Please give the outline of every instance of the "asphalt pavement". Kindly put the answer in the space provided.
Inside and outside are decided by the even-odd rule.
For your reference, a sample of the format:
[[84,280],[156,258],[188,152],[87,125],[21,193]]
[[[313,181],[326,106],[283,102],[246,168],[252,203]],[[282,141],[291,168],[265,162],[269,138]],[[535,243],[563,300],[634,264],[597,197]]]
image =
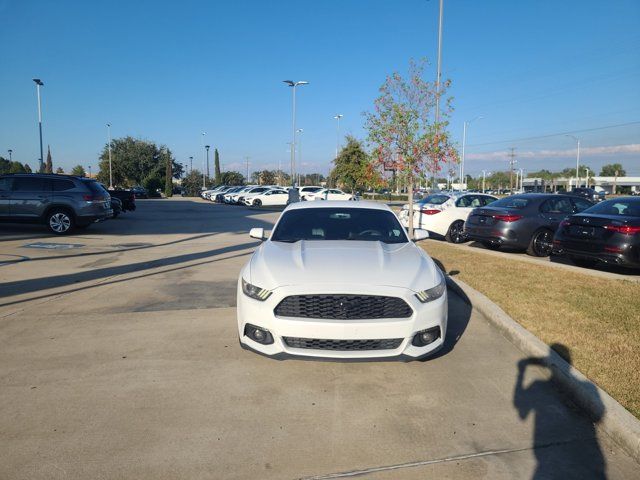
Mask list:
[[250,227],[270,228],[279,213],[212,204],[199,199],[139,200],[137,211],[90,228],[72,237],[52,237],[41,226],[0,226],[0,478],[5,479],[213,479],[319,479],[356,477],[369,479],[480,478],[500,479],[525,478],[637,478],[640,467],[606,436],[554,386],[548,373],[506,340],[461,298],[450,292],[449,330],[445,349],[436,357],[425,362],[336,362],[293,360],[277,361],[242,350],[238,344],[235,314],[236,276],[257,244],[247,235]]

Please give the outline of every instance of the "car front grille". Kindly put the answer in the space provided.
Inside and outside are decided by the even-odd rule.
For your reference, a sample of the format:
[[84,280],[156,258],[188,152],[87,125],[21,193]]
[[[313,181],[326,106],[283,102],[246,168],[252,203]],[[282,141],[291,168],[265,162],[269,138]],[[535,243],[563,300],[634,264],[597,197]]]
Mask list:
[[386,339],[360,340],[311,339],[307,338],[290,337],[282,337],[287,346],[294,348],[303,349],[328,350],[339,351],[356,351],[379,350],[390,350],[398,348],[401,344],[403,340],[402,338]]
[[364,295],[337,295],[324,294],[320,295],[299,295],[286,297],[274,309],[275,316],[326,319],[339,319],[344,320],[367,319],[396,318],[406,318],[412,316],[412,309],[403,299],[395,297]]

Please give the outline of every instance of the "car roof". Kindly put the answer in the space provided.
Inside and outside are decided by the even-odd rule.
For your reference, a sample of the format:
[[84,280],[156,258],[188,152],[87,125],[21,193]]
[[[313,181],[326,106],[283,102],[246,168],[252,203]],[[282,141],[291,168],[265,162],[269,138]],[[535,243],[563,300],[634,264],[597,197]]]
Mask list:
[[314,208],[352,208],[371,209],[387,211],[393,211],[387,204],[370,201],[311,201],[305,202],[301,201],[290,204],[285,210],[311,209]]

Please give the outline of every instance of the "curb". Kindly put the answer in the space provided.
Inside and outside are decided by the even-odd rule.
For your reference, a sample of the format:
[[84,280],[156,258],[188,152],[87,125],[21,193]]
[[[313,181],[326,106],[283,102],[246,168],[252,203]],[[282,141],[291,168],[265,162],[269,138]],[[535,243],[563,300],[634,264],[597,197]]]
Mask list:
[[618,402],[567,362],[547,345],[515,321],[503,310],[484,295],[460,280],[454,280],[446,275],[447,286],[478,311],[509,340],[525,354],[543,358],[543,364],[554,373],[562,389],[570,395],[575,402],[593,418],[601,417],[597,424],[598,428],[605,432],[635,460],[640,463],[640,420],[637,419]]

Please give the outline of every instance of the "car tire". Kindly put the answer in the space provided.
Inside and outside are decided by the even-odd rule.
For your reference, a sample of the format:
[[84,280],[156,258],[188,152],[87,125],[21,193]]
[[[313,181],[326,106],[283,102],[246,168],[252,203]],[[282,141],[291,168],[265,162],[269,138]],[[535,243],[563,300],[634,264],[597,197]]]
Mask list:
[[46,215],[46,224],[49,231],[57,235],[63,235],[71,233],[76,225],[72,214],[67,209],[53,209]]
[[490,250],[499,250],[500,246],[500,244],[496,242],[488,241],[482,241],[481,244],[486,248]]
[[570,257],[570,259],[574,265],[584,268],[593,268],[598,262],[598,260],[594,259],[584,258]]
[[547,257],[551,254],[553,246],[553,231],[543,228],[538,230],[533,234],[528,247],[526,251],[529,255],[537,257]]
[[257,207],[261,207],[262,205],[262,203],[260,199],[255,199],[253,202],[253,206]]
[[458,244],[463,243],[467,241],[466,237],[464,234],[464,221],[458,220],[451,224],[445,236],[446,241],[452,243]]

